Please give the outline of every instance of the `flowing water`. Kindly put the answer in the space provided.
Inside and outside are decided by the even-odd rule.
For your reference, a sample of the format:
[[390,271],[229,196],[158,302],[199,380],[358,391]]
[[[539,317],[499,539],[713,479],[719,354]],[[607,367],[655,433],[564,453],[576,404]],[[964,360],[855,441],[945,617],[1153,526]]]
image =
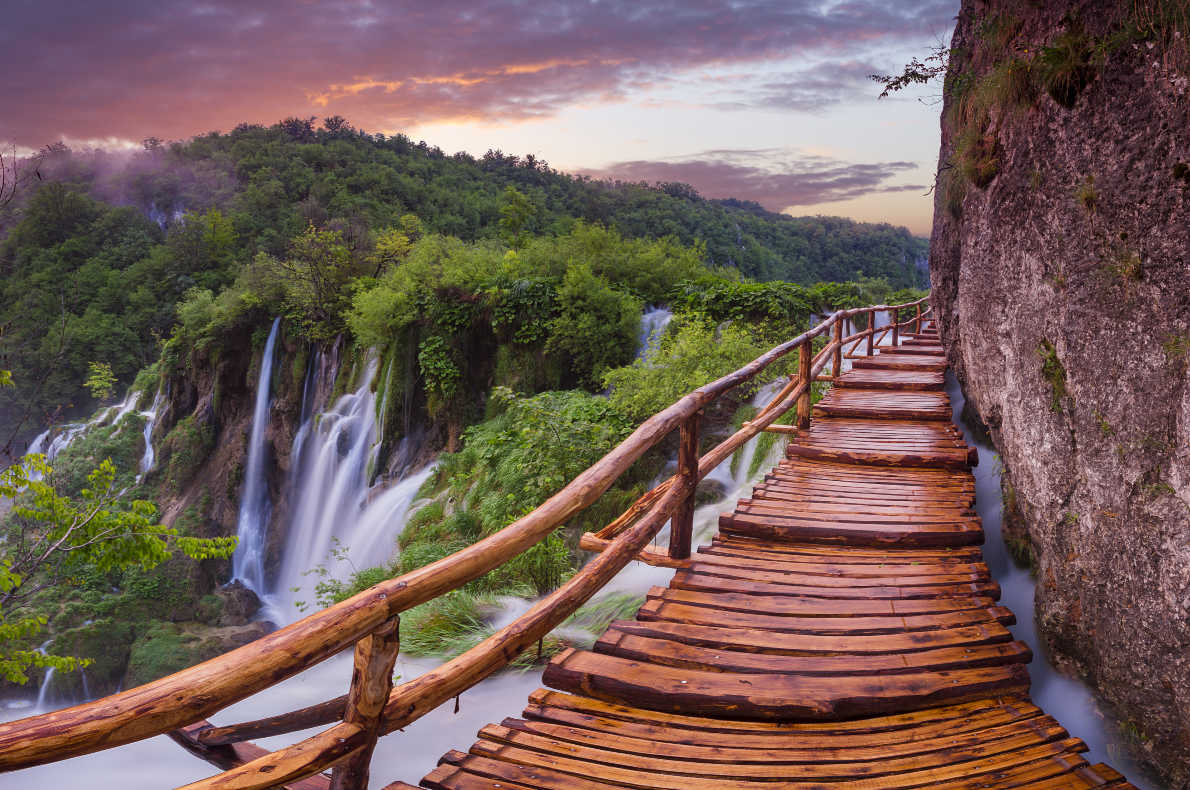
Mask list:
[[640,333],[638,339],[638,351],[635,359],[641,360],[658,347],[668,325],[672,319],[673,315],[671,311],[664,307],[655,307],[646,309],[642,316]]
[[960,419],[965,401],[955,376],[948,371],[947,387],[953,406],[953,419],[963,432],[968,443],[979,450],[979,463],[973,471],[976,480],[977,508],[986,537],[983,549],[985,561],[1002,590],[1001,604],[1010,608],[1016,615],[1018,622],[1011,629],[1016,638],[1026,643],[1035,655],[1029,669],[1032,682],[1031,695],[1034,702],[1054,718],[1075,737],[1081,738],[1091,750],[1084,756],[1092,763],[1106,762],[1123,773],[1139,790],[1159,790],[1164,786],[1145,776],[1128,754],[1122,743],[1119,723],[1102,711],[1092,691],[1080,681],[1059,673],[1050,661],[1038,636],[1034,613],[1035,582],[1028,570],[1018,567],[1009,555],[1002,536],[1002,499],[1000,483],[1001,469],[996,451]]
[[271,396],[271,378],[274,361],[274,350],[280,322],[278,317],[273,323],[262,356],[239,508],[237,524],[238,545],[233,556],[233,578],[242,581],[245,586],[262,596],[265,591],[264,568],[266,544],[266,534],[271,508],[268,491],[267,476],[269,457],[267,442]]
[[163,388],[159,388],[148,411],[139,413],[145,421],[143,429],[143,437],[144,447],[139,465],[137,479],[138,484],[155,466],[155,452],[152,442],[152,436],[157,423],[166,394]]
[[373,382],[378,370],[378,361],[371,355],[358,389],[339,398],[328,411],[315,415],[306,403],[318,387],[322,369],[317,357],[305,387],[302,423],[294,439],[293,461],[287,496],[292,505],[285,546],[276,582],[270,588],[269,600],[275,621],[284,624],[298,619],[313,603],[316,584],[322,574],[310,572],[320,566],[331,578],[344,579],[353,572],[385,564],[390,560],[417,493],[434,469],[433,463],[391,484],[370,486],[380,439]]

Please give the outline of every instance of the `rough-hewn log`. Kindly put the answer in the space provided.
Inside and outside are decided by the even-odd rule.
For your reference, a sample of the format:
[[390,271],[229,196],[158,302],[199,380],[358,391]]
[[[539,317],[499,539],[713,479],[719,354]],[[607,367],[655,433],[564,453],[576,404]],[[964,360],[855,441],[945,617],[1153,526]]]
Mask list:
[[807,384],[798,400],[797,417],[797,426],[802,429],[806,429],[810,426],[811,406],[811,394],[809,384],[812,380],[811,367],[811,358],[809,340],[799,348],[799,367],[798,380]]
[[378,630],[357,642],[354,657],[353,675],[344,718],[345,723],[357,724],[363,728],[367,739],[364,745],[333,768],[331,786],[332,790],[365,790],[368,784],[371,758],[380,729],[382,712],[393,686],[392,675],[399,647],[399,617],[394,617]]
[[679,504],[672,517],[670,534],[669,557],[676,560],[686,559],[690,557],[693,532],[694,499],[695,489],[699,480],[699,457],[698,453],[699,431],[699,413],[696,412],[683,423],[680,432],[678,464],[678,475],[683,486],[689,488],[690,494]]
[[249,740],[289,733],[341,720],[346,709],[347,695],[345,694],[332,700],[276,716],[237,724],[222,726],[209,725],[195,732],[195,739],[203,745],[214,746],[238,743]]

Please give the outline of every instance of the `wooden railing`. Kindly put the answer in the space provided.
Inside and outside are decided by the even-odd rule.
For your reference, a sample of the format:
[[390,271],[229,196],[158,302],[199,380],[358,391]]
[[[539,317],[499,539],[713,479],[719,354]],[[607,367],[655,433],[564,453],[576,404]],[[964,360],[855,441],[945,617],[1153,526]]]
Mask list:
[[[0,770],[10,770],[52,762],[164,734],[226,771],[185,787],[194,790],[317,786],[303,780],[332,768],[332,788],[366,788],[371,755],[378,737],[404,727],[504,667],[565,620],[633,559],[668,567],[685,567],[691,552],[694,496],[697,483],[750,439],[766,430],[788,433],[809,427],[812,383],[840,376],[844,359],[866,342],[869,352],[890,333],[895,344],[903,327],[921,328],[924,300],[838,311],[807,332],[772,349],[744,367],[690,393],[646,421],[616,447],[535,510],[500,531],[448,557],[378,585],[245,646],[143,686],[77,706],[0,725]],[[648,492],[605,529],[583,535],[580,546],[598,554],[568,581],[515,620],[463,654],[395,688],[391,679],[399,646],[399,613],[464,585],[519,555],[592,504],[636,461],[676,429],[680,435],[677,473]],[[354,647],[354,673],[346,696],[263,720],[220,726],[208,724],[206,717],[346,650]],[[770,403],[733,435],[699,458],[699,424],[703,409],[797,349],[799,369]],[[270,753],[247,742],[251,739],[293,732],[328,723],[334,726],[294,745]],[[648,547],[667,521],[672,522],[667,553]],[[844,337],[844,325],[858,314],[867,314],[867,329]],[[773,424],[795,406],[798,426]],[[880,312],[893,317],[877,338],[875,319]],[[830,340],[814,355],[813,341],[829,332]],[[898,323],[901,311],[913,308],[914,317]],[[833,376],[818,376],[829,361]]]

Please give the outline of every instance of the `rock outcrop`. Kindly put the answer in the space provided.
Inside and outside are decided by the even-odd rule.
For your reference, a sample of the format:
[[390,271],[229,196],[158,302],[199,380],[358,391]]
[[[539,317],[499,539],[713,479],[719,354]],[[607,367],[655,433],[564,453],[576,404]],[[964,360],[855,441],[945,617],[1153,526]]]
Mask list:
[[1019,515],[1014,548],[1037,563],[1037,621],[1052,653],[1098,688],[1146,760],[1178,788],[1190,786],[1190,324],[1190,100],[1188,96],[1187,5],[1183,2],[986,3],[964,0],[954,38],[946,88],[931,260],[933,294],[947,351],[967,397],[989,429],[1005,467],[1006,510]]

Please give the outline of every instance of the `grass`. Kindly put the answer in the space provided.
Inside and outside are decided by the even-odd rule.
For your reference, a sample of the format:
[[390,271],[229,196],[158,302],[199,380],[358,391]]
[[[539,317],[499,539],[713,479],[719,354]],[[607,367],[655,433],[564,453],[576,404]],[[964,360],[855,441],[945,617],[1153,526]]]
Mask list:
[[1049,340],[1043,339],[1037,348],[1037,352],[1042,360],[1041,376],[1051,385],[1051,410],[1059,414],[1062,410],[1062,402],[1067,396],[1067,374],[1054,346]]
[[1190,337],[1175,334],[1168,337],[1162,344],[1162,349],[1168,359],[1172,361],[1185,359],[1190,350]]
[[1088,175],[1083,182],[1078,185],[1075,190],[1074,195],[1076,202],[1089,212],[1094,213],[1099,200],[1099,194],[1095,187],[1093,175]]
[[1075,105],[1080,94],[1095,77],[1098,71],[1092,38],[1080,27],[1075,27],[1064,32],[1055,38],[1052,44],[1042,48],[1037,60],[1038,74],[1041,85],[1050,96],[1061,106],[1071,108]]

